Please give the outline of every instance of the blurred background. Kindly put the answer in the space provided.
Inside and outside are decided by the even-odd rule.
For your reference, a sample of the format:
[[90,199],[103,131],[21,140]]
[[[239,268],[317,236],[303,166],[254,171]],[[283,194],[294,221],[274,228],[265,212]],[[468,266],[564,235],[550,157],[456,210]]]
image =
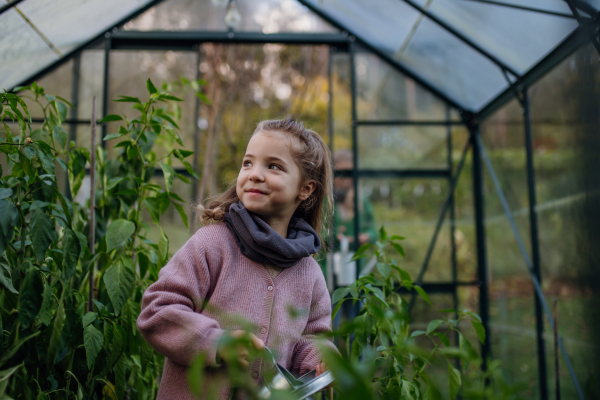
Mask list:
[[[360,242],[374,241],[376,232],[383,225],[389,234],[404,236],[405,259],[399,261],[415,280],[422,268],[461,156],[474,131],[481,137],[529,255],[533,254],[531,233],[537,230],[541,287],[547,301],[558,298],[559,332],[586,398],[600,398],[597,381],[600,352],[598,304],[600,245],[600,166],[599,119],[600,73],[598,51],[588,40],[573,45],[525,87],[517,81],[581,28],[573,18],[555,16],[558,25],[543,25],[533,17],[527,32],[532,38],[549,28],[554,36],[545,34],[546,50],[531,53],[526,45],[516,48],[519,38],[507,33],[506,44],[493,35],[495,29],[511,27],[503,8],[480,4],[486,11],[464,20],[450,19],[452,3],[478,3],[474,1],[416,1],[423,8],[405,29],[404,37],[387,52],[390,25],[409,17],[396,9],[401,0],[369,6],[366,2],[246,0],[234,0],[235,13],[227,1],[166,0],[144,10],[46,71],[25,71],[15,78],[5,73],[2,83],[7,90],[36,73],[36,81],[50,94],[70,99],[76,106],[65,128],[79,146],[89,146],[90,96],[97,96],[99,114],[131,113],[127,104],[107,101],[121,95],[145,97],[148,77],[158,86],[184,78],[205,80],[202,90],[211,104],[202,103],[192,91],[182,92],[180,133],[187,149],[196,151],[194,166],[201,179],[188,185],[176,180],[173,189],[187,201],[190,221],[194,219],[194,205],[223,191],[237,176],[247,141],[259,121],[291,114],[322,135],[336,158],[338,198],[333,252],[338,251],[342,235],[352,242],[362,233],[368,235]],[[432,307],[417,298],[413,310],[414,328],[421,329],[444,308],[468,308],[486,315],[489,328],[489,354],[501,360],[510,382],[525,382],[529,398],[554,398],[554,361],[552,327],[536,313],[535,296],[531,278],[487,169],[469,151],[422,279],[433,303]],[[438,41],[425,39],[438,31],[429,25],[445,17],[460,34],[483,35],[483,47],[495,41],[516,50],[493,53],[504,55],[517,74],[500,68],[492,78],[483,79],[484,67],[458,72],[463,62],[477,64],[477,57],[464,52],[460,62],[444,57]],[[176,43],[171,49],[131,45],[105,47],[112,35],[142,32],[200,32],[231,34],[230,39],[206,40],[183,51]],[[347,38],[339,44],[316,44],[238,43],[233,32],[265,34],[305,34]],[[161,221],[175,253],[200,226],[195,223],[187,230],[173,207]],[[534,171],[537,227],[531,227],[526,130],[529,120]],[[475,168],[481,167],[483,236],[477,232]],[[578,398],[577,390],[561,357],[560,379],[564,398]],[[342,281],[333,271],[332,256],[320,261],[332,289]],[[357,4],[375,15],[342,14]],[[512,4],[552,8],[554,3],[506,1]],[[7,47],[8,35],[0,40],[1,59],[10,60],[1,47]],[[558,1],[561,14],[572,14],[566,2]],[[359,223],[354,224],[354,201],[358,201]],[[516,97],[527,93],[528,111]],[[543,321],[542,341],[538,340],[537,320]],[[39,109],[30,108],[33,118],[44,117]],[[370,18],[381,18],[380,32],[373,24]],[[485,249],[483,266],[477,259],[483,245]],[[119,125],[108,123],[106,133],[114,132]],[[370,39],[353,41],[356,32]],[[7,61],[2,70],[17,68]],[[393,63],[406,61],[404,70]],[[494,23],[482,24],[485,16]],[[80,202],[87,197],[82,188]],[[541,393],[541,382],[549,391]]]

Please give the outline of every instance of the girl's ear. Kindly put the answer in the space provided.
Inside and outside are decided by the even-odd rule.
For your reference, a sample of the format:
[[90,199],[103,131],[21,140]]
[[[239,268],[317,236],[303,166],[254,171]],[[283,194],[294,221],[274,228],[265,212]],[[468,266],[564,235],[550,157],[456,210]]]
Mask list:
[[302,201],[306,200],[313,192],[316,188],[317,184],[315,180],[310,180],[306,182],[301,186],[300,191],[298,197],[299,200]]

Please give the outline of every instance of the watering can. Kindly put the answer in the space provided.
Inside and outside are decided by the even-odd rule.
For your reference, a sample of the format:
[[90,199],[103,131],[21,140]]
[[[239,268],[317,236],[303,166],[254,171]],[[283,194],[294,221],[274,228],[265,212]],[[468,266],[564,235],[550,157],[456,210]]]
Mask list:
[[316,377],[316,370],[311,371],[297,378],[285,368],[277,363],[273,354],[269,348],[265,346],[265,353],[268,360],[272,362],[275,367],[276,372],[272,379],[265,381],[263,387],[259,388],[258,397],[261,399],[269,399],[271,395],[272,390],[289,390],[292,395],[299,399],[305,399],[309,400],[313,399],[312,395],[326,388],[335,379],[329,370]]

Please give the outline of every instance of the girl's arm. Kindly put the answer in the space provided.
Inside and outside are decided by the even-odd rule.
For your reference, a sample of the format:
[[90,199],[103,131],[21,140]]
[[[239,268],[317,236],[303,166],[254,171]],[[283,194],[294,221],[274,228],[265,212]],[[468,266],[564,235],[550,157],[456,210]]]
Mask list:
[[219,340],[224,332],[217,321],[200,314],[205,298],[210,286],[210,274],[201,240],[198,235],[194,235],[173,257],[160,272],[158,281],[149,287],[143,295],[141,311],[137,321],[137,327],[142,335],[154,349],[174,362],[188,367],[199,353],[206,354],[206,364],[217,367],[216,354]]
[[321,363],[322,355],[317,346],[317,343],[324,345],[339,353],[334,344],[330,340],[317,339],[317,334],[331,331],[331,300],[324,278],[321,273],[315,284],[308,321],[301,339],[295,346],[292,358],[292,371],[301,375],[315,369]]

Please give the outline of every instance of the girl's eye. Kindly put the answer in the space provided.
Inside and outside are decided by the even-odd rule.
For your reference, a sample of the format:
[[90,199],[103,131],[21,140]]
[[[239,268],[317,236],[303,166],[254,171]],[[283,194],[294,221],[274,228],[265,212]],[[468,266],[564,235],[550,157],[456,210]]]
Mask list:
[[274,168],[279,170],[283,170],[282,169],[279,165],[275,164],[272,164],[268,167],[270,168]]
[[251,166],[251,162],[249,161],[244,161],[243,164],[244,168],[245,167]]

